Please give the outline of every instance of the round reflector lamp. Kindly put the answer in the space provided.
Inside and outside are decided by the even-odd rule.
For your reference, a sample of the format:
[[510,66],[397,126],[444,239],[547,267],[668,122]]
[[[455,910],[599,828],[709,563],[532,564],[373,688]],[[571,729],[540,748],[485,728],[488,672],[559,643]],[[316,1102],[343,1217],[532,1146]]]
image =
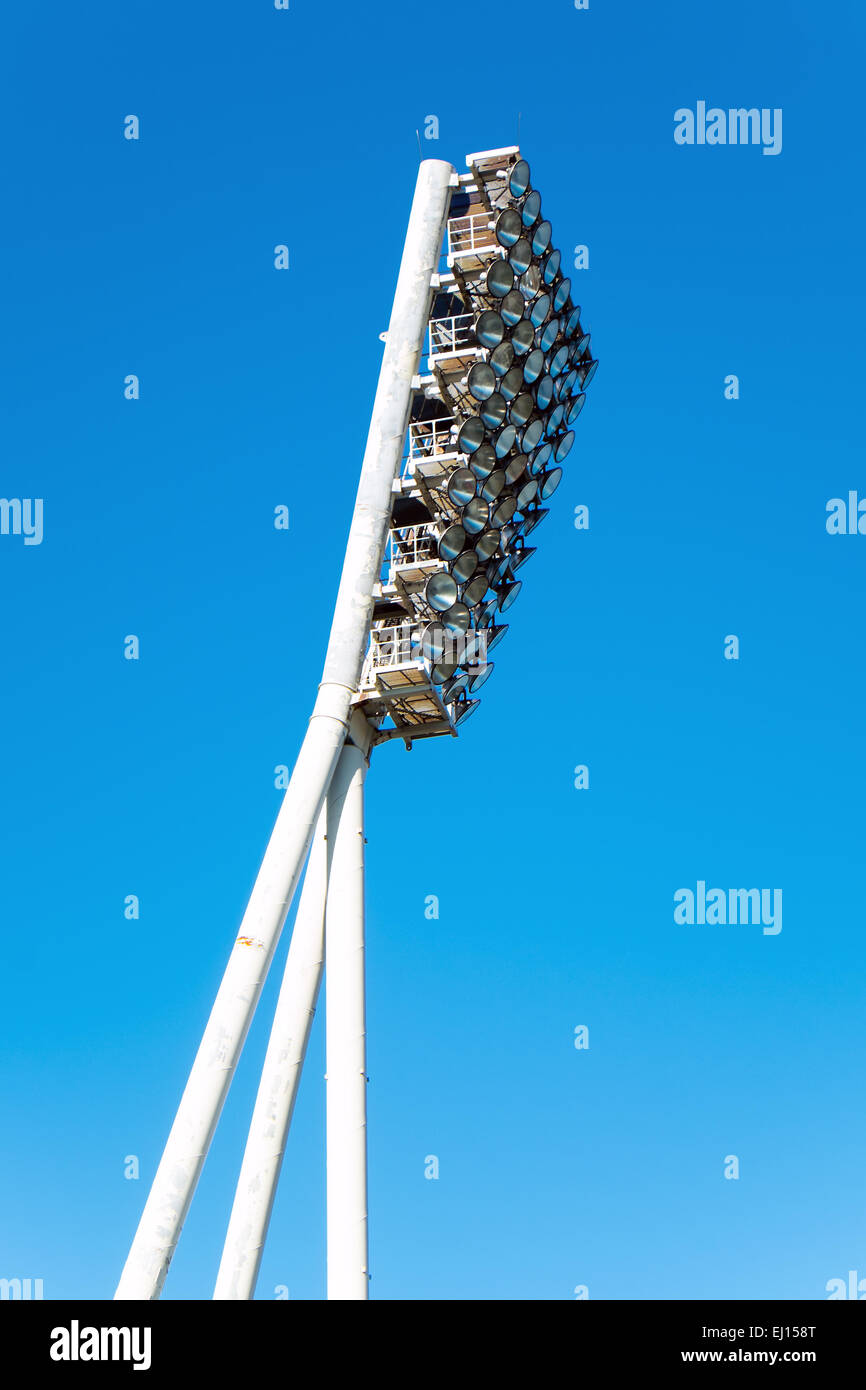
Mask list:
[[484,564],[495,554],[499,547],[500,541],[500,534],[498,530],[493,529],[484,532],[479,538],[475,545],[475,553],[480,563]]
[[531,228],[538,220],[541,208],[541,194],[536,190],[531,190],[524,200],[520,212],[523,228]]
[[505,478],[508,485],[512,484],[522,477],[528,466],[530,457],[523,453],[519,453],[512,456],[506,464],[505,471]]
[[553,494],[560,483],[562,478],[562,468],[554,468],[542,477],[540,481],[539,494],[540,500],[546,500]]
[[465,603],[458,601],[442,614],[442,625],[447,631],[449,635],[465,633],[468,629],[470,622],[470,612]]
[[496,347],[502,340],[505,332],[505,325],[500,315],[492,310],[486,310],[481,313],[476,322],[475,329],[476,338],[481,345],[488,348]]
[[528,162],[524,159],[519,159],[513,167],[509,178],[508,191],[514,199],[522,197],[530,185],[530,168]]
[[575,306],[569,315],[566,323],[565,334],[567,338],[572,338],[579,329],[580,323],[581,306]]
[[516,600],[522,588],[522,581],[514,581],[506,584],[497,596],[498,600],[499,612],[504,613],[511,607]]
[[507,327],[514,327],[521,319],[523,315],[524,302],[523,297],[519,290],[512,290],[505,296],[500,307],[502,320]]
[[562,402],[553,409],[548,418],[547,427],[548,436],[554,435],[561,425],[565,416],[566,408],[566,404]]
[[469,680],[469,675],[464,672],[460,672],[444,683],[442,693],[442,698],[445,703],[449,703],[457,698],[465,690]]
[[437,612],[443,613],[458,600],[458,586],[452,576],[444,570],[433,575],[428,579],[425,591],[425,598],[430,607]]
[[470,417],[463,425],[459,433],[457,443],[457,450],[462,453],[471,454],[475,452],[483,442],[485,433],[482,421],[476,417]]
[[544,430],[544,421],[537,417],[528,424],[523,434],[522,443],[522,448],[524,452],[531,453],[534,448],[539,444]]
[[516,276],[522,276],[532,263],[533,258],[530,243],[526,238],[521,238],[511,249],[508,255],[509,262]]
[[[500,392],[507,402],[512,402],[519,393],[523,385],[523,374],[521,366],[515,366],[510,369],[500,383]],[[512,418],[510,412],[508,418]]]
[[453,676],[457,668],[457,662],[450,660],[444,660],[433,665],[430,673],[432,682],[437,685],[441,684]]
[[512,571],[515,572],[533,556],[536,551],[536,547],[524,547],[513,554],[512,560]]
[[554,292],[553,303],[554,312],[557,313],[564,309],[569,299],[571,288],[571,280],[566,277],[559,282]]
[[528,319],[522,319],[515,327],[510,339],[515,355],[521,356],[530,350],[534,342],[534,327]]
[[545,220],[538,223],[535,227],[532,234],[531,243],[533,254],[538,257],[542,256],[547,249],[550,243],[552,232],[551,223]]
[[473,694],[481,688],[493,672],[494,666],[493,662],[488,662],[470,677],[469,690]]
[[465,551],[449,565],[450,573],[459,585],[467,583],[475,573],[478,568],[478,561],[473,549]]
[[532,395],[528,392],[524,392],[515,398],[510,407],[509,418],[512,423],[520,427],[526,424],[532,413],[534,406]]
[[478,535],[485,529],[489,519],[489,505],[478,497],[474,497],[462,510],[462,525],[469,536]]
[[524,364],[523,371],[524,379],[526,383],[531,385],[543,374],[545,357],[544,354],[540,348],[534,348],[528,355]]
[[480,405],[479,412],[481,421],[488,430],[495,430],[501,425],[505,418],[506,412],[506,401],[500,393],[496,392]]
[[453,722],[455,727],[465,722],[477,709],[480,704],[480,699],[472,699],[474,700],[458,701],[455,705],[452,715]]
[[522,222],[519,212],[513,208],[506,208],[500,215],[496,222],[495,231],[496,240],[504,247],[511,249],[522,235]]
[[450,640],[447,632],[442,623],[432,622],[424,630],[421,637],[421,649],[423,657],[430,662],[435,662],[441,659],[444,653],[447,642]]
[[538,491],[539,483],[538,478],[531,478],[519,489],[516,499],[516,510],[523,511],[533,501]]
[[476,480],[470,469],[463,467],[458,467],[450,476],[447,487],[447,491],[449,498],[455,506],[460,507],[465,506],[475,496],[477,488]]
[[483,401],[489,398],[496,389],[496,376],[491,366],[483,362],[476,362],[469,371],[467,384],[469,391],[476,400]]
[[529,318],[534,327],[539,328],[548,317],[551,306],[551,298],[549,294],[545,293],[536,297],[529,308]]
[[545,375],[538,383],[535,390],[535,399],[539,410],[546,411],[553,399],[554,393],[554,385],[552,377]]
[[479,496],[489,503],[496,500],[505,486],[505,472],[501,469],[496,469],[479,485]]
[[489,366],[497,377],[504,376],[510,368],[514,357],[514,349],[511,341],[506,340],[490,353]]
[[552,445],[549,443],[545,443],[532,453],[530,465],[530,474],[535,477],[539,476],[544,471],[552,453]]
[[488,293],[495,298],[502,299],[511,291],[514,283],[514,272],[508,261],[504,259],[497,259],[491,263],[486,276],[486,284]]
[[494,442],[494,446],[497,458],[502,459],[509,453],[515,441],[516,435],[516,430],[515,426],[507,423],[499,433]]
[[496,465],[497,460],[492,444],[485,442],[470,458],[469,467],[475,477],[479,479],[487,477]]
[[448,527],[439,540],[438,551],[440,558],[447,560],[453,560],[462,552],[466,544],[466,534],[459,522]]
[[466,586],[463,592],[463,601],[471,607],[477,606],[484,598],[489,587],[486,575],[480,571]]
[[550,375],[557,378],[564,371],[568,364],[569,358],[569,346],[561,346],[554,354],[551,360],[550,367]]
[[588,368],[583,372],[582,379],[582,386],[584,389],[590,384],[594,377],[598,368],[598,360],[594,360],[589,363]]
[[554,461],[558,464],[563,462],[570,452],[573,445],[575,436],[573,431],[570,430],[559,439],[555,446],[554,453]]
[[532,300],[541,287],[541,274],[537,265],[533,264],[520,278],[519,286],[519,290],[525,300]]
[[542,278],[545,285],[550,286],[554,283],[559,272],[561,260],[561,253],[556,248],[547,254],[542,265]]
[[559,334],[560,330],[560,320],[556,317],[552,317],[541,329],[539,339],[539,347],[545,354],[551,349]]
[[538,508],[530,513],[524,520],[523,527],[523,532],[524,536],[528,535],[549,513],[549,509],[545,508]]

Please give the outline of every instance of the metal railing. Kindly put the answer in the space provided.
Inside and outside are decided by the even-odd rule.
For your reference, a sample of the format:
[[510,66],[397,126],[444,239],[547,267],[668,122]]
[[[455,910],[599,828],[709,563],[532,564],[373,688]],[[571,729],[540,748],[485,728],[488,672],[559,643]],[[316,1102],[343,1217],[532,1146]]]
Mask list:
[[447,224],[449,257],[459,256],[487,250],[499,250],[490,221],[490,216],[485,210],[465,216],[449,219]]
[[409,457],[413,459],[422,459],[437,455],[455,452],[455,444],[452,438],[452,433],[456,424],[455,416],[430,420],[411,422],[409,426]]
[[428,347],[428,355],[433,355],[454,352],[463,347],[474,346],[475,342],[473,327],[474,315],[468,313],[431,320],[429,324]]
[[422,664],[418,625],[409,620],[398,625],[371,629],[370,646],[365,660],[362,685],[371,685],[377,672],[407,665]]
[[[372,629],[361,678],[361,689],[374,687],[377,674],[411,666],[425,669],[429,675],[433,658],[425,659],[422,643],[422,625],[407,619],[399,624]],[[461,666],[470,673],[482,671],[487,663],[488,631],[473,629],[465,633],[451,633],[443,629],[440,634],[441,650],[434,659]]]
[[437,537],[431,523],[422,523],[411,526],[392,528],[389,534],[389,564],[392,571],[427,565],[438,560]]

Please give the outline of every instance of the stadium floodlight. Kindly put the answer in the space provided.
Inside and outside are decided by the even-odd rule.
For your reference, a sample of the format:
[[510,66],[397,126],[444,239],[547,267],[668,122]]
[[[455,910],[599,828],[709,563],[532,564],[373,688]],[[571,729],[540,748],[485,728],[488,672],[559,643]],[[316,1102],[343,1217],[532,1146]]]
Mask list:
[[495,673],[490,655],[509,631],[501,619],[522,594],[525,562],[536,552],[525,540],[546,515],[574,440],[573,428],[598,365],[562,262],[528,164],[516,146],[467,155],[465,175],[443,161],[427,160],[420,165],[318,699],[116,1292],[119,1300],[159,1297],[270,964],[306,860],[304,883],[214,1293],[216,1299],[252,1298],[323,970],[326,974],[328,1298],[357,1300],[368,1297],[364,923],[364,781],[373,748],[390,740],[451,736],[479,709],[478,693]]

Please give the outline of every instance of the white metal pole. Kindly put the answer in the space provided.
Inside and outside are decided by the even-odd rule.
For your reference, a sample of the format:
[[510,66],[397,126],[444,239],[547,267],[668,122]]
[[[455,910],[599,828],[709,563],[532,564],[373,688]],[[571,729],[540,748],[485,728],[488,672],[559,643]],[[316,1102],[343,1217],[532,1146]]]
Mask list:
[[324,954],[324,922],[327,880],[326,798],[312,843],[271,1033],[237,1186],[213,1298],[217,1300],[240,1300],[253,1298],[263,1250],[323,972]]
[[357,689],[369,630],[374,586],[379,578],[390,520],[393,483],[398,473],[412,396],[412,383],[420,358],[432,294],[431,278],[437,268],[455,170],[444,161],[430,160],[421,163],[405,242],[321,684],[311,719],[249,902],[115,1294],[115,1299],[158,1299],[258,1001],[310,844],[314,828],[346,735],[351,701]]
[[367,762],[361,750],[347,743],[328,795],[329,879],[326,912],[326,951],[327,1283],[329,1300],[364,1300],[368,1298],[366,1068],[364,884],[364,782]]

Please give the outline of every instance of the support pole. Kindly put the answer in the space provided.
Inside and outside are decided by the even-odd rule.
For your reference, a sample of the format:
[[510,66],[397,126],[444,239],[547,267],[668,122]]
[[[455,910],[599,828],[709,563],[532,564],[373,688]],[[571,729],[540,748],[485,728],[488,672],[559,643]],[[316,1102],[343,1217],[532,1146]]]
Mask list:
[[312,1023],[315,1013],[324,964],[324,923],[327,881],[327,797],[314,834],[279,996],[213,1296],[214,1300],[245,1300],[253,1297]]
[[328,798],[329,882],[326,912],[327,1170],[327,1275],[329,1300],[366,1300],[368,1296],[366,1067],[364,887],[364,787],[366,761],[360,749],[348,744],[342,755]]
[[145,1300],[158,1299],[269,968],[348,728],[350,704],[358,686],[372,612],[374,586],[379,580],[391,514],[393,483],[398,474],[412,396],[412,380],[418,368],[450,198],[451,164],[429,159],[420,165],[321,683],[311,719],[260,870],[115,1294],[116,1299]]

